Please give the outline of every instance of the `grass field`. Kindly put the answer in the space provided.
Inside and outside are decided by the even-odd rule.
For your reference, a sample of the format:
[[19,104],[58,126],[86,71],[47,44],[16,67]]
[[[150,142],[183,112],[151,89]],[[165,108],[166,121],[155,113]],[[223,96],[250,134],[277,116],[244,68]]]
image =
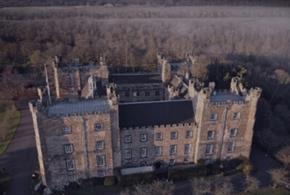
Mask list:
[[6,150],[9,144],[13,138],[17,127],[18,127],[20,120],[20,113],[16,108],[13,102],[0,102],[0,155],[4,153]]

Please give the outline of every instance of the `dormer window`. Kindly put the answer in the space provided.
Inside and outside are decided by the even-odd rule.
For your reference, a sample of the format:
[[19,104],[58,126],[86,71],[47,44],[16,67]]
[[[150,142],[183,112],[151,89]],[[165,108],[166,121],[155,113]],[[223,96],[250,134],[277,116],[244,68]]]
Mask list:
[[210,118],[210,120],[214,121],[217,120],[217,113],[211,113]]
[[95,131],[101,131],[102,129],[102,124],[100,123],[95,123],[95,126],[94,124]]

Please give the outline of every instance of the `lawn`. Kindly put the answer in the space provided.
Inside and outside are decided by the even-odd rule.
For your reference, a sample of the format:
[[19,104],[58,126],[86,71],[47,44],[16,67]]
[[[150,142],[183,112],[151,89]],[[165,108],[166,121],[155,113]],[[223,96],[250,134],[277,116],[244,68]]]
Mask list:
[[16,108],[13,102],[7,102],[0,102],[0,155],[4,153],[6,150],[9,144],[13,138],[17,127],[18,127],[20,120],[20,113]]

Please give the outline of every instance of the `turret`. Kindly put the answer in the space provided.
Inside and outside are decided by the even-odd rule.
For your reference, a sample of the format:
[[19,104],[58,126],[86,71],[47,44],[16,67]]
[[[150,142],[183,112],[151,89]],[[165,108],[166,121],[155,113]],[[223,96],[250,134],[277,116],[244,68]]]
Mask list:
[[107,95],[107,97],[111,106],[119,104],[118,103],[118,97],[116,91],[116,84],[109,84],[106,89]]
[[239,95],[240,95],[246,92],[246,90],[243,85],[241,81],[241,78],[239,77],[233,77],[231,80],[230,88],[231,92],[236,94]]
[[161,65],[162,67],[161,71],[162,82],[164,82],[164,83],[169,81],[171,78],[171,66],[168,62],[167,60],[163,60]]
[[60,97],[60,91],[58,73],[58,69],[60,65],[61,61],[61,57],[55,56],[55,57],[52,64],[53,71],[54,81],[56,96],[57,99],[61,98]]

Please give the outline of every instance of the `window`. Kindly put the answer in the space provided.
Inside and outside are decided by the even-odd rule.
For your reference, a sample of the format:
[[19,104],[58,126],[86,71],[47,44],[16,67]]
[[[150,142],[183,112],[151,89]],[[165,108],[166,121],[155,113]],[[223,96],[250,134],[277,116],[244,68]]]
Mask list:
[[140,149],[140,157],[142,158],[146,158],[147,156],[147,147],[143,147],[141,148]]
[[145,91],[145,96],[150,96],[150,92],[149,91]]
[[127,90],[125,93],[125,97],[129,97],[130,95],[130,94]]
[[70,127],[64,127],[63,130],[64,135],[65,134],[69,134],[73,132],[72,131]]
[[155,155],[157,156],[161,156],[162,154],[162,146],[156,146],[155,149]]
[[186,155],[190,154],[191,150],[191,144],[185,144],[184,147],[184,154]]
[[157,132],[155,135],[155,139],[156,141],[160,141],[164,138],[163,137],[161,132]]
[[170,159],[169,162],[170,165],[174,165],[175,163],[175,159]]
[[102,128],[102,124],[100,123],[95,123],[94,128],[95,126],[95,131],[100,131]]
[[209,130],[207,134],[207,140],[213,140],[215,137],[215,131],[211,130]]
[[98,155],[96,156],[97,166],[105,166],[106,162],[106,156],[104,155]]
[[133,95],[134,97],[139,96],[139,91],[133,91]]
[[101,141],[97,141],[96,144],[96,150],[103,150],[105,147],[105,143],[102,139]]
[[130,149],[125,149],[124,152],[124,158],[128,160],[132,158],[132,150]]
[[237,128],[233,128],[231,129],[230,130],[230,136],[231,138],[236,137],[238,130]]
[[72,171],[76,169],[75,168],[74,161],[71,159],[69,159],[65,161],[66,165],[67,172],[68,171]]
[[132,136],[130,135],[125,135],[124,138],[124,143],[132,143]]
[[217,120],[217,113],[211,113],[210,118],[210,120]]
[[193,136],[193,131],[191,130],[187,130],[186,132],[186,136],[184,137],[188,138],[192,138]]
[[148,138],[148,135],[146,133],[142,133],[141,135],[140,133],[140,142],[147,142]]
[[100,177],[104,177],[105,175],[105,170],[97,170],[97,175]]
[[64,150],[65,154],[69,154],[73,153],[74,150],[73,145],[74,144],[65,144],[64,146]]
[[174,140],[178,138],[178,134],[175,130],[174,132],[171,132],[171,140]]
[[170,155],[175,155],[177,152],[177,145],[170,145],[169,151]]
[[155,96],[159,96],[160,94],[160,92],[159,91],[155,91]]
[[233,120],[236,120],[240,118],[240,113],[239,112],[235,112],[234,114],[233,112]]
[[208,144],[207,143],[206,148],[205,154],[209,154],[207,155],[213,154],[214,150],[214,145],[212,144]]
[[229,142],[228,144],[227,151],[230,152],[234,152],[235,148],[235,143],[233,142]]

